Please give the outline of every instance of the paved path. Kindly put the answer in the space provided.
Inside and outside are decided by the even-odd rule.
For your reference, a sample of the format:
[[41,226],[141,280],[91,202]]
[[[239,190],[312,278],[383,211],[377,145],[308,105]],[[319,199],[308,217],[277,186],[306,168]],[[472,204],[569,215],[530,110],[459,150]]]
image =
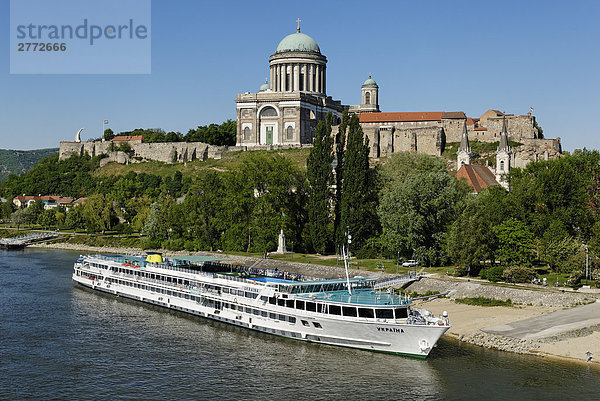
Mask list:
[[552,313],[507,324],[490,327],[482,330],[487,333],[496,334],[519,339],[533,339],[553,336],[575,330],[593,326],[600,325],[600,300],[594,303]]

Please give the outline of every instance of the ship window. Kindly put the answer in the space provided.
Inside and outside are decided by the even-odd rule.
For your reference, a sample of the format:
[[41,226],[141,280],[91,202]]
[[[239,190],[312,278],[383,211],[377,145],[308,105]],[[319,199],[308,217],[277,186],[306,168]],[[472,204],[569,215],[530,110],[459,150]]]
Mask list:
[[282,321],[286,321],[286,316],[281,314],[279,314],[278,317],[279,320]]
[[270,297],[269,299],[269,303],[275,305],[276,303],[276,298],[274,297]]
[[267,315],[268,315],[266,311],[261,311],[261,316],[263,317],[267,317]]
[[342,306],[343,316],[351,316],[356,317],[357,315],[356,308],[354,307],[348,307],[344,306],[343,308]]
[[245,295],[245,297],[249,298],[253,298],[253,299],[257,298],[258,294],[250,292],[246,292]]
[[252,313],[252,309],[250,308],[245,308],[245,313],[250,314]]
[[393,319],[394,315],[393,313],[393,309],[376,309],[376,316],[377,318],[386,319]]
[[223,288],[223,293],[229,293],[230,292],[228,288]]
[[293,308],[294,308],[294,300],[289,299],[287,300],[286,301],[286,307]]
[[329,305],[329,314],[336,315],[341,315],[341,307],[338,305]]
[[260,310],[254,309],[253,308],[252,313],[255,315],[260,315]]
[[315,312],[316,310],[316,304],[313,302],[306,302],[306,310],[309,311]]
[[315,328],[320,328],[318,329],[322,328],[321,324],[317,322],[313,322],[313,324]]
[[277,302],[278,306],[285,306],[285,300],[283,299],[278,299]]
[[308,327],[310,327],[310,323],[309,325],[308,321],[302,320],[301,321],[303,325],[303,326]]
[[304,310],[305,304],[305,303],[306,302],[302,301],[297,300],[296,303],[296,309],[299,309]]
[[395,311],[395,317],[396,319],[407,318],[408,314],[407,308],[396,308]]
[[293,324],[297,323],[296,322],[296,318],[292,316],[289,316],[288,319],[289,322]]
[[273,320],[277,319],[277,315],[274,313],[269,313],[269,318],[271,319],[275,319]]
[[373,309],[369,308],[358,308],[358,311],[359,317],[364,318],[373,318],[374,316]]

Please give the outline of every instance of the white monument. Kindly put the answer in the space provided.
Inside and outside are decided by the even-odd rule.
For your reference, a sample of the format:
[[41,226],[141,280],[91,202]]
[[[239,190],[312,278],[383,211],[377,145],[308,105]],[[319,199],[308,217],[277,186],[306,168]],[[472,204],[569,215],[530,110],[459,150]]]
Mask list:
[[278,248],[276,252],[274,253],[281,254],[285,254],[286,252],[286,247],[285,236],[283,230],[284,229],[282,229],[279,235],[278,242]]
[[78,143],[81,142],[81,133],[84,129],[85,128],[81,128],[81,130],[80,128],[76,134],[75,141],[76,142]]

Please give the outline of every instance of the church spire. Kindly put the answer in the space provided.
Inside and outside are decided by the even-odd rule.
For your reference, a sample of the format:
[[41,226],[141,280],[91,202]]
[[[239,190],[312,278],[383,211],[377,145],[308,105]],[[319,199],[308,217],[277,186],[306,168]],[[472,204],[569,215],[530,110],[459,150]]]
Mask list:
[[467,124],[465,119],[460,146],[457,152],[457,170],[461,168],[463,164],[464,165],[469,165],[471,160],[472,155],[468,139]]
[[511,153],[510,148],[508,144],[508,134],[506,128],[506,120],[504,116],[503,119],[502,131],[500,135],[500,139],[498,148],[496,152],[496,169],[495,173],[496,179],[505,189],[510,190],[510,186],[508,180],[508,176],[510,172],[511,166]]
[[471,152],[468,139],[467,127],[466,120],[465,122],[460,145],[459,150],[460,151],[465,151],[469,153]]

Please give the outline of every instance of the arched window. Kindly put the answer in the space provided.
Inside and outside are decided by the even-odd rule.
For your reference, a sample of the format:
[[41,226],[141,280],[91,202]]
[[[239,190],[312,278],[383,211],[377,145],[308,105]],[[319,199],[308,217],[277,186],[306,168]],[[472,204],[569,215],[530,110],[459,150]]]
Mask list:
[[370,103],[370,94],[371,93],[367,92],[365,94],[365,104],[369,105]]
[[504,161],[500,161],[500,171],[503,172],[505,171],[505,166]]
[[277,112],[274,107],[268,106],[264,108],[263,108],[260,113],[260,117],[277,117]]
[[288,126],[286,130],[286,139],[289,140],[293,140],[294,128],[292,126]]
[[244,140],[249,140],[250,138],[250,129],[249,127],[245,127],[243,130],[243,136]]
[[316,118],[315,115],[314,111],[310,110],[309,114],[309,118],[312,120],[314,120]]

